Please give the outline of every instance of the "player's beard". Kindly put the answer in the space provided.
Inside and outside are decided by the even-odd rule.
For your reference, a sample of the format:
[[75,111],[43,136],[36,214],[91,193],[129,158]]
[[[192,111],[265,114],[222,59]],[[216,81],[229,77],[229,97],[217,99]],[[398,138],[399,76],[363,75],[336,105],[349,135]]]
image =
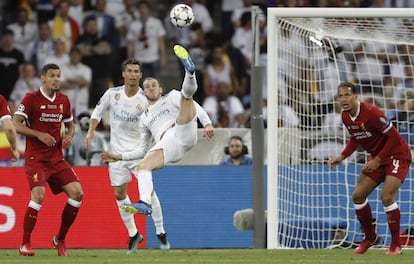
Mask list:
[[238,152],[233,154],[230,156],[234,159],[239,159],[244,155],[240,152]]

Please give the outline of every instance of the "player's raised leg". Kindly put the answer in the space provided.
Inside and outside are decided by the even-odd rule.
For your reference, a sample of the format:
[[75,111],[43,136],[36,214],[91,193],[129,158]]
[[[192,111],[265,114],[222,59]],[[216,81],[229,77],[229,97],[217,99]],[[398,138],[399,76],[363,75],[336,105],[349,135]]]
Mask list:
[[177,124],[182,125],[186,124],[190,122],[194,119],[196,115],[196,111],[194,103],[192,97],[197,90],[197,83],[195,75],[195,66],[189,54],[185,48],[179,45],[174,45],[174,51],[175,55],[179,58],[184,67],[186,71],[182,85],[182,89],[181,91],[182,95],[182,99],[180,103],[180,110],[179,115],[177,119]]
[[187,50],[183,47],[179,45],[175,45],[174,48],[174,52],[176,56],[177,56],[184,67],[186,72],[182,86],[182,94],[187,98],[192,98],[197,89],[197,84],[195,74],[195,66]]

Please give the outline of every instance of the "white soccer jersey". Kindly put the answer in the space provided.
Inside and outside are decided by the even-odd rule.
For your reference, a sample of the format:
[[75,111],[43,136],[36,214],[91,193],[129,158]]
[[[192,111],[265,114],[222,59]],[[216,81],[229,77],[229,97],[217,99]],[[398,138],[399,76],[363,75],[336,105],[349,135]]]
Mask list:
[[141,88],[138,93],[131,97],[128,97],[125,93],[124,86],[118,86],[107,90],[100,100],[92,113],[91,118],[99,120],[104,116],[105,112],[109,110],[110,138],[111,136],[110,144],[112,151],[116,153],[129,152],[139,147],[139,140],[140,133],[139,128],[140,116],[148,106],[148,102],[145,96],[142,95]]
[[[130,160],[142,158],[148,150],[151,144],[151,138],[153,137],[156,143],[160,141],[162,136],[166,130],[174,125],[179,114],[180,109],[181,91],[173,90],[167,94],[154,104],[149,106],[146,111],[142,114],[140,124],[140,147],[134,151],[126,153],[122,153],[123,160]],[[207,124],[211,124],[211,120],[206,112],[198,103],[194,102],[196,109],[196,114],[204,128]]]

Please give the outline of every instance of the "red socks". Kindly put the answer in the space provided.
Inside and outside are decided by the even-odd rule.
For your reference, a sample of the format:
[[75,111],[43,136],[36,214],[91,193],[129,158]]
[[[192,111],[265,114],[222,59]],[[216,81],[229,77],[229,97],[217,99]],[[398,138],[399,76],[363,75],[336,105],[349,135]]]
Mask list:
[[23,239],[22,244],[26,244],[31,242],[31,234],[37,221],[38,211],[30,207],[28,207],[25,214],[24,218],[23,229]]
[[365,235],[365,239],[371,239],[369,240],[375,239],[376,234],[374,228],[372,224],[372,213],[371,208],[369,203],[367,203],[363,208],[355,210],[356,214],[357,217],[360,222],[360,223]]
[[72,225],[76,218],[77,214],[79,210],[79,207],[73,207],[72,205],[68,204],[67,203],[63,210],[61,218],[61,225],[57,238],[59,240],[65,240],[66,235],[71,225]]
[[400,240],[399,242],[400,234],[400,211],[398,207],[397,209],[395,209],[386,213],[387,217],[387,220],[390,231],[391,232],[392,240],[391,244],[394,245],[400,245]]

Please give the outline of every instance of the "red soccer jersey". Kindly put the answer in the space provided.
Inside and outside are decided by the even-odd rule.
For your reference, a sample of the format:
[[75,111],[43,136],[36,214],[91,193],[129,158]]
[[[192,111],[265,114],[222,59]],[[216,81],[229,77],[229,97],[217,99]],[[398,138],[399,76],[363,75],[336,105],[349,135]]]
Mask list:
[[0,120],[1,120],[6,117],[11,118],[11,114],[9,109],[7,101],[4,97],[5,96],[0,95]]
[[348,112],[342,112],[342,121],[349,132],[351,137],[350,141],[345,149],[343,153],[346,157],[350,155],[349,151],[354,151],[352,141],[356,141],[358,143],[368,152],[374,157],[380,154],[380,158],[394,156],[398,158],[411,160],[411,153],[408,145],[402,137],[396,130],[386,116],[376,107],[368,103],[360,102],[359,108],[355,117],[351,117]]
[[26,142],[25,159],[44,161],[55,161],[63,159],[61,130],[62,128],[62,122],[69,122],[73,120],[73,118],[70,110],[71,108],[69,100],[67,96],[57,92],[54,98],[48,98],[40,89],[34,92],[26,94],[18,108],[15,114],[18,114],[24,116],[26,120],[26,125],[32,129],[43,132],[48,133],[53,136],[56,140],[55,146],[49,147],[36,138],[30,137],[26,137]]

